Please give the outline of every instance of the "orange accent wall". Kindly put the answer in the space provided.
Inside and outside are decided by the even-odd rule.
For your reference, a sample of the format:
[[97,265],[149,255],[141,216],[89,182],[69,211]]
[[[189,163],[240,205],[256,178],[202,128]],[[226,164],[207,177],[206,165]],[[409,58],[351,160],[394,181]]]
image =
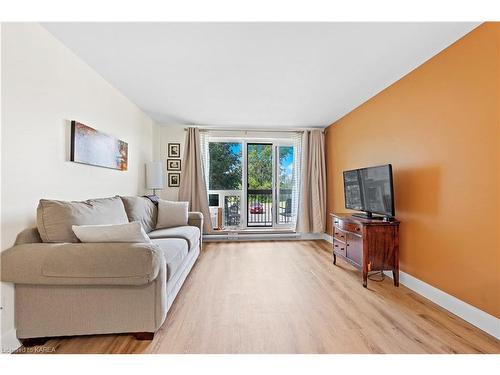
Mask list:
[[[499,118],[500,96],[500,23],[485,23],[326,129],[326,138],[328,212],[345,212],[342,174],[343,170],[388,163],[393,164],[396,215],[402,221],[400,233],[400,266],[403,271],[495,316],[500,316],[500,190],[500,123]],[[328,214],[328,229],[331,224]]]

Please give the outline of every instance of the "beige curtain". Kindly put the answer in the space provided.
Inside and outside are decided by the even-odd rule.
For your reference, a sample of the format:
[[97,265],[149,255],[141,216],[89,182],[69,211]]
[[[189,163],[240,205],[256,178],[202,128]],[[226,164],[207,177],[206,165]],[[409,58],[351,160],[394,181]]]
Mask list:
[[297,218],[296,231],[302,233],[323,233],[325,229],[326,217],[326,171],[325,160],[324,137],[323,131],[319,129],[317,130],[308,130],[303,133],[301,145],[302,156],[301,161],[299,200]]
[[206,187],[204,170],[202,158],[199,128],[190,127],[187,131],[185,145],[183,167],[183,171],[181,175],[179,191],[179,201],[189,201],[191,211],[197,211],[202,213],[204,217],[203,227],[203,231],[206,235],[212,231],[207,192]]

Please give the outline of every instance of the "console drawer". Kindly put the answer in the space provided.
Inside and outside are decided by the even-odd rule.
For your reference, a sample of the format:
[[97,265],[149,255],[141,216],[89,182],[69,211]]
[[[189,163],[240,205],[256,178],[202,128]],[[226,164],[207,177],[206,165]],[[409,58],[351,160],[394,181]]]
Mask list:
[[345,243],[347,238],[347,234],[343,231],[336,227],[334,227],[333,230],[333,237],[338,240]]
[[361,226],[357,224],[349,222],[350,221],[343,220],[336,218],[334,220],[334,226],[342,230],[354,233],[361,234],[362,233]]
[[335,239],[334,238],[333,245],[333,251],[337,254],[341,255],[345,257],[346,255],[346,251],[347,245],[344,243]]

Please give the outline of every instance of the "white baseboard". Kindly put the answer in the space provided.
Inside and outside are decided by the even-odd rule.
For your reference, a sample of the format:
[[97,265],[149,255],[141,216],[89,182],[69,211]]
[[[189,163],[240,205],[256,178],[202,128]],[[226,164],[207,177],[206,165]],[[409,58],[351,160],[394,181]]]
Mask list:
[[323,235],[320,233],[313,234],[307,233],[297,233],[293,232],[287,233],[254,233],[248,234],[235,232],[235,233],[228,232],[230,233],[219,234],[215,234],[203,235],[203,242],[218,241],[250,241],[273,240],[319,240],[323,239]]
[[[500,319],[485,312],[453,296],[400,270],[399,277],[400,283],[410,289],[428,299],[457,316],[498,339],[500,339]],[[392,272],[386,270],[385,275],[392,278]]]
[[16,330],[14,329],[10,329],[10,330],[6,332],[2,332],[2,336],[0,338],[0,354],[5,354],[14,352],[17,349],[21,346],[21,344],[17,338],[16,335]]
[[323,239],[328,242],[331,243],[333,243],[333,236],[330,235],[326,233],[323,234]]
[[230,233],[226,233],[222,234],[217,234],[203,235],[203,242],[218,241],[252,241],[271,240],[269,239],[278,240],[291,240],[299,238],[299,235],[293,233],[285,234],[281,233],[269,234],[252,234]]
[[322,240],[324,239],[324,235],[321,233],[300,233],[299,235],[299,239],[304,240]]
[[[485,312],[453,296],[400,270],[399,277],[400,283],[410,289],[433,302],[457,316],[498,339],[500,339],[500,319]],[[324,239],[332,244],[333,240],[331,235],[324,233]],[[392,278],[392,272],[386,270],[385,275]]]

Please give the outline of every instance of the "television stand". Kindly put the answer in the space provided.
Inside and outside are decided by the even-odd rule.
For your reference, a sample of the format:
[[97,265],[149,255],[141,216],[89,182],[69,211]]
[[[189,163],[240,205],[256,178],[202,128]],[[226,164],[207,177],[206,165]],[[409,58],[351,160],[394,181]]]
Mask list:
[[362,271],[363,286],[367,288],[368,273],[372,271],[382,271],[389,270],[393,272],[394,285],[399,287],[399,221],[392,217],[393,221],[385,221],[363,218],[359,218],[354,215],[332,213],[333,241],[333,263],[335,266],[337,254]]

